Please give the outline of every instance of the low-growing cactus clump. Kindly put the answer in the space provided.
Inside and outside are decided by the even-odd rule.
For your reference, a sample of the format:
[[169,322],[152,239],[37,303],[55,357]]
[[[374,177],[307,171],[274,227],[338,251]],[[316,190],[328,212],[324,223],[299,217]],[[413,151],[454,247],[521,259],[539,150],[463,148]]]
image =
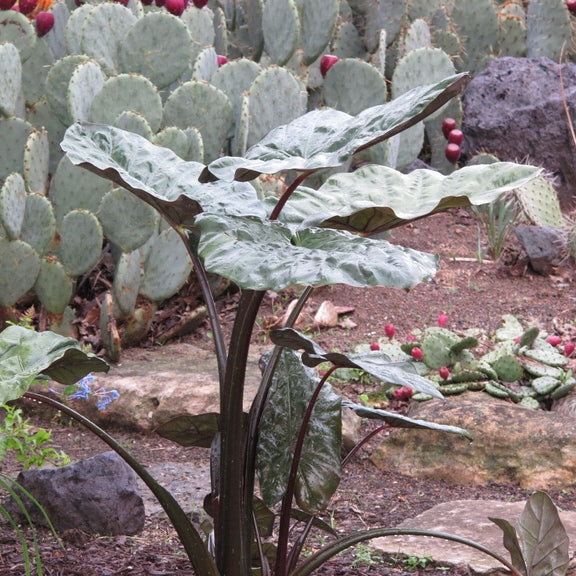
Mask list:
[[[371,344],[371,349],[387,355],[397,361],[411,362],[419,374],[434,382],[440,392],[445,396],[457,395],[469,391],[482,391],[495,397],[505,399],[533,409],[550,409],[554,401],[570,393],[576,387],[576,381],[567,365],[574,351],[574,343],[569,340],[565,342],[558,335],[549,335],[536,327],[524,328],[514,316],[506,315],[500,328],[491,335],[483,334],[481,330],[470,330],[471,335],[461,335],[445,327],[435,326],[413,332],[408,342],[402,343],[390,338]],[[415,401],[431,400],[431,396],[418,392],[409,395]],[[390,391],[391,396],[398,391]]]

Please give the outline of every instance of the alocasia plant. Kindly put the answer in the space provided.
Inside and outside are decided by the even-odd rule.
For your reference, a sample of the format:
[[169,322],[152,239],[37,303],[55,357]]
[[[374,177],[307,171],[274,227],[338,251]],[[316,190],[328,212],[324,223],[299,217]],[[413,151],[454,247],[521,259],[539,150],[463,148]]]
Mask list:
[[[115,447],[147,482],[167,511],[198,575],[248,576],[254,567],[281,576],[309,573],[319,561],[365,539],[392,532],[381,529],[332,544],[319,556],[298,566],[299,554],[313,525],[331,529],[314,517],[336,491],[340,477],[341,400],[325,381],[338,366],[361,368],[392,386],[405,386],[439,397],[436,387],[416,373],[410,363],[395,363],[379,351],[353,356],[326,352],[290,327],[270,334],[276,347],[263,360],[264,368],[260,388],[248,414],[243,413],[244,386],[250,340],[264,292],[299,284],[305,288],[292,317],[294,321],[314,286],[341,283],[364,287],[379,285],[406,288],[432,277],[437,269],[437,257],[388,243],[379,233],[445,209],[489,203],[506,191],[519,187],[539,173],[538,167],[503,163],[463,168],[448,176],[421,169],[406,176],[383,166],[370,166],[332,176],[316,190],[302,185],[309,175],[325,169],[345,169],[357,153],[416,124],[460,92],[468,78],[462,73],[431,86],[419,87],[386,104],[370,108],[355,116],[332,110],[316,110],[272,131],[241,158],[223,157],[206,166],[184,160],[134,134],[108,126],[77,124],[69,127],[62,145],[71,161],[117,183],[157,209],[187,244],[209,310],[220,374],[220,414],[184,415],[160,427],[159,433],[186,445],[211,446],[213,486],[205,506],[214,519],[214,557],[171,496],[121,447]],[[206,274],[215,273],[236,283],[242,292],[230,341],[225,342]],[[353,409],[396,426],[442,430],[465,435],[465,430],[414,420],[391,413],[348,404]],[[250,181],[260,174],[296,173],[281,195],[261,196]],[[278,535],[272,567],[261,541],[271,534],[276,505],[280,503]],[[290,550],[289,540],[293,516],[304,524]],[[311,368],[324,361],[334,366],[320,381]],[[113,446],[113,440],[88,422],[84,422]],[[258,476],[260,491],[254,490]]]

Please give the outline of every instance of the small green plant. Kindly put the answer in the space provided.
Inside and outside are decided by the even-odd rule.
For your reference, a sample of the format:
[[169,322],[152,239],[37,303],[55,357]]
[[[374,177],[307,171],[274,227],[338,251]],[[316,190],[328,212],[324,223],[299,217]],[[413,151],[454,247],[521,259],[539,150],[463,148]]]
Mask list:
[[51,431],[30,425],[28,419],[25,419],[21,408],[5,404],[0,409],[5,412],[3,423],[0,427],[0,463],[9,451],[14,451],[16,461],[22,464],[24,469],[32,467],[41,467],[47,462],[60,466],[68,464],[70,459],[63,451],[59,451],[50,445],[51,439]]
[[402,562],[405,569],[410,572],[424,569],[432,562],[432,558],[428,556],[423,556],[421,557],[413,554],[409,554]]
[[354,569],[364,566],[370,566],[378,564],[381,562],[381,557],[370,545],[364,544],[358,544],[354,549],[354,559],[350,566],[353,570]]
[[504,249],[507,241],[519,221],[522,211],[518,203],[513,195],[504,195],[495,201],[489,204],[480,206],[471,207],[479,222],[479,232],[477,257],[480,262],[484,259],[486,250],[482,250],[480,228],[484,230],[488,242],[487,252],[493,260],[498,260]]

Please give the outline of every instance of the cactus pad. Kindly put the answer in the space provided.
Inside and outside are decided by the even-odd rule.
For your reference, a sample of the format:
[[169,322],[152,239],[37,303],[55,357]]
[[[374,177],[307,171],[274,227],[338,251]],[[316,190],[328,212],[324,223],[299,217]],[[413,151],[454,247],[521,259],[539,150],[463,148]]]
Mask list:
[[51,203],[44,195],[31,193],[26,195],[26,201],[24,217],[20,235],[20,239],[28,243],[41,257],[51,244],[56,234],[56,222]]
[[[101,64],[108,74],[116,74],[119,70],[119,53],[124,50],[124,40],[137,19],[129,9],[118,3],[104,3],[94,6],[87,14],[83,22],[81,44],[82,52],[95,59]],[[166,37],[161,44],[166,44]]]
[[452,358],[450,348],[453,344],[451,340],[441,334],[435,334],[425,338],[422,343],[423,361],[430,369],[438,369],[443,366],[450,366],[452,363]]
[[52,202],[57,222],[61,222],[68,212],[75,209],[85,209],[96,213],[105,194],[111,190],[112,186],[111,182],[84,169],[73,165],[68,158],[64,157],[60,162],[51,182],[49,195]]
[[106,79],[101,89],[94,98],[92,105],[92,121],[96,123],[112,124],[121,112],[126,111],[138,112],[146,119],[151,129],[155,133],[160,129],[162,118],[162,102],[156,86],[149,80],[143,76],[135,74],[122,74]]
[[94,62],[85,62],[76,67],[70,79],[68,90],[68,110],[70,118],[74,121],[90,121],[92,104],[95,96],[101,89],[105,81],[105,76],[99,65]]
[[80,6],[75,8],[70,15],[65,27],[64,37],[66,50],[67,54],[72,55],[78,55],[83,53],[81,42],[82,42],[82,32],[84,21],[94,6],[92,3],[85,3]]
[[153,139],[154,143],[160,146],[162,146],[171,150],[183,159],[187,160],[189,159],[191,143],[188,134],[184,131],[175,127],[169,127],[162,130],[155,135]]
[[20,240],[10,241],[0,238],[0,306],[5,307],[12,306],[33,287],[39,272],[40,266],[40,260],[34,249],[26,243]]
[[285,69],[272,66],[261,72],[249,90],[249,118],[248,133],[246,142],[248,148],[260,141],[268,132],[279,125],[286,124],[303,114],[306,110],[306,93],[299,81],[289,72]]
[[66,308],[73,294],[73,283],[70,277],[67,275],[63,266],[56,258],[50,256],[41,260],[39,273],[34,286],[35,291],[42,304],[48,313],[53,314],[62,314]]
[[497,359],[492,368],[498,373],[498,378],[506,382],[514,382],[523,377],[523,369],[521,364],[516,357],[509,355],[504,355]]
[[267,0],[263,7],[262,16],[262,27],[264,39],[264,46],[265,50],[274,63],[281,66],[287,63],[294,53],[299,43],[299,39],[300,21],[297,6],[295,0]]
[[35,48],[31,55],[22,65],[22,92],[27,104],[34,104],[42,98],[44,91],[45,82],[51,66],[55,63],[55,58],[45,36],[37,40]]
[[68,275],[72,277],[81,275],[89,271],[98,261],[102,252],[103,236],[102,227],[94,214],[84,210],[73,210],[64,217],[59,230],[60,236],[59,257]]
[[22,68],[19,52],[15,45],[9,43],[4,44],[0,44],[0,115],[11,116],[15,114],[16,106],[20,93],[22,81]]
[[6,180],[0,190],[0,223],[9,239],[16,240],[20,235],[22,225],[24,218],[26,199],[25,183],[22,177],[19,173],[12,173]]
[[197,56],[205,47],[212,46],[215,40],[214,17],[214,13],[209,8],[200,10],[190,7],[180,17],[181,21],[186,25],[192,39],[192,43],[193,49],[189,60],[195,60]]
[[571,45],[572,26],[570,15],[564,0],[531,0],[527,9],[527,58],[547,57],[558,62],[564,48],[570,49]]
[[21,62],[25,62],[31,54],[35,46],[37,38],[36,32],[33,26],[26,16],[13,10],[4,10],[0,12],[0,44],[9,43],[13,44],[19,50]]
[[135,133],[151,141],[154,135],[152,130],[145,117],[140,114],[140,113],[132,111],[122,111],[111,124],[115,127],[127,131]]
[[179,234],[173,228],[167,228],[152,239],[153,243],[144,263],[144,273],[140,289],[141,293],[154,301],[161,301],[175,294],[186,282],[192,269],[192,263],[186,247]]
[[387,95],[387,91],[385,79],[376,68],[365,62],[353,59],[343,59],[332,66],[324,81],[324,100],[326,105],[353,115],[357,114],[368,107],[385,104]]
[[191,78],[196,81],[203,81],[210,82],[211,78],[218,68],[218,63],[216,51],[213,47],[206,47],[199,53],[194,62],[192,69]]
[[5,180],[10,173],[17,172],[23,172],[24,150],[27,140],[33,129],[29,123],[19,118],[13,117],[4,119],[0,118],[0,181]]
[[209,162],[219,157],[232,125],[233,121],[231,104],[227,97],[222,91],[207,83],[190,81],[177,88],[167,99],[164,109],[164,126],[175,126],[185,130],[190,127],[195,127],[200,131],[204,143],[205,161]]
[[561,383],[558,379],[552,377],[542,376],[544,377],[539,377],[532,380],[531,384],[534,389],[540,396],[545,396],[553,392],[557,388],[559,387]]
[[[408,52],[397,64],[392,79],[392,97],[396,98],[419,85],[426,84],[431,84],[439,81],[443,78],[453,75],[455,71],[449,56],[443,50],[436,48],[420,48]],[[443,114],[442,107],[427,118],[430,119]]]
[[73,73],[80,64],[90,61],[87,56],[74,54],[67,56],[55,63],[48,73],[45,87],[46,97],[49,104],[54,113],[63,124],[67,126],[72,123],[68,107],[68,86]]
[[48,186],[49,170],[49,142],[47,130],[33,130],[28,139],[24,151],[23,168],[25,184],[28,191],[42,194],[46,194]]
[[122,253],[117,262],[114,276],[113,289],[114,302],[119,310],[118,316],[127,316],[133,314],[136,304],[140,283],[141,274],[140,263],[140,254],[138,250],[127,253]]
[[323,52],[329,43],[334,31],[338,14],[338,0],[307,0],[302,7],[301,30],[301,36],[303,48],[303,62],[308,65],[315,61]]
[[563,228],[565,220],[560,208],[557,194],[551,183],[542,176],[539,176],[524,185],[514,192],[517,200],[521,206],[523,211],[533,224],[537,226],[550,226]]
[[135,72],[141,74],[149,79],[159,88],[165,88],[180,78],[189,65],[192,55],[192,39],[189,31],[185,24],[179,18],[163,12],[150,12],[136,22],[127,33],[121,44],[119,55],[120,70],[126,73]]
[[103,197],[99,210],[98,216],[107,238],[125,252],[129,252],[143,245],[154,233],[156,221],[156,212],[148,204],[121,188],[114,188]]

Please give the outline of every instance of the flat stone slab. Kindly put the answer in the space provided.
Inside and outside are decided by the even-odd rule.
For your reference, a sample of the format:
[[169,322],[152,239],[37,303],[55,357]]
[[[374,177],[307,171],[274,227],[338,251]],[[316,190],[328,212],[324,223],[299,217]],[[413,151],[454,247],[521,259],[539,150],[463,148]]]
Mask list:
[[573,415],[565,413],[531,409],[493,397],[486,393],[469,391],[460,395],[447,397],[446,401],[434,400],[412,404],[408,415],[413,418],[463,428],[472,435],[472,442],[462,436],[439,431],[417,430],[395,428],[378,446],[371,455],[372,462],[382,469],[393,469],[397,472],[415,477],[441,479],[454,484],[467,485],[498,483],[513,483],[530,490],[568,489],[576,487],[576,432]]
[[[525,506],[525,502],[506,502],[494,500],[458,500],[437,505],[414,518],[405,521],[398,527],[431,530],[452,534],[470,539],[482,544],[507,559],[511,558],[503,545],[503,533],[488,517],[503,518],[514,524]],[[437,538],[410,536],[394,536],[372,540],[372,544],[376,550],[391,557],[406,556],[428,557],[440,566],[467,570],[472,574],[510,574],[507,570],[493,558],[465,545]],[[576,512],[559,512],[570,539],[570,556],[573,557],[576,547]],[[573,559],[568,572],[573,574],[576,566]]]
[[[102,387],[109,391],[116,389],[119,393],[119,398],[109,404],[105,410],[97,411],[95,401],[76,400],[70,403],[73,407],[99,425],[106,427],[115,427],[146,432],[150,432],[160,425],[181,414],[199,414],[219,411],[219,386],[217,362],[215,352],[185,343],[176,343],[148,350],[140,349],[127,349],[118,364],[112,364],[107,374],[95,373],[91,389]],[[264,351],[256,348],[250,352],[247,376],[245,384],[244,408],[248,410],[260,383],[261,373],[257,363]],[[45,387],[39,387],[39,392],[46,393]]]

